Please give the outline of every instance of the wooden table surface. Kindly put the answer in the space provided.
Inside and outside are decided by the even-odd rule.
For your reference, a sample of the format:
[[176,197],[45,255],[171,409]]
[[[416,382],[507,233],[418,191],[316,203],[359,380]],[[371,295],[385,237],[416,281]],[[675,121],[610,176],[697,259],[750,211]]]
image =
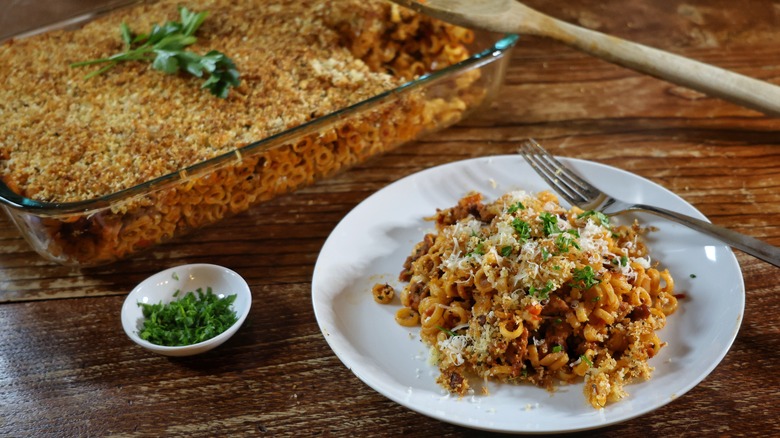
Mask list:
[[[645,177],[682,196],[714,222],[780,246],[780,120],[603,62],[550,41],[525,36],[514,51],[503,92],[489,108],[457,126],[377,158],[313,186],[257,206],[250,211],[134,258],[106,267],[81,270],[52,264],[35,255],[6,218],[0,218],[0,435],[15,436],[204,436],[353,435],[472,436],[480,433],[428,418],[390,401],[361,382],[335,356],[320,333],[310,301],[312,270],[322,245],[339,220],[366,197],[399,178],[429,167],[472,157],[512,153],[525,138],[534,137],[556,154],[604,163]],[[605,436],[726,436],[780,433],[776,407],[780,399],[780,269],[736,251],[746,287],[746,307],[741,329],[728,355],[703,382],[666,406],[635,419],[598,430]],[[725,0],[534,0],[527,4],[567,21],[657,47],[780,85],[780,1],[754,0],[739,3]],[[150,353],[130,342],[120,326],[119,311],[127,292],[146,276],[168,267],[193,262],[215,263],[232,268],[247,279],[254,297],[250,317],[235,337],[216,350],[193,358],[171,359]],[[3,30],[37,17],[13,7],[0,13]],[[88,2],[69,0],[73,6]]]

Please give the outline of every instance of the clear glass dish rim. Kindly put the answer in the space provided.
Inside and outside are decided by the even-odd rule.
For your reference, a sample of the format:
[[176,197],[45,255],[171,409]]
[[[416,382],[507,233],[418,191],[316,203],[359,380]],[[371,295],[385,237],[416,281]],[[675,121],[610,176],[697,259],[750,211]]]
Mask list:
[[243,156],[257,153],[280,146],[297,137],[316,130],[360,111],[382,103],[387,99],[407,93],[415,89],[441,81],[459,72],[481,67],[503,56],[512,49],[519,39],[518,35],[508,34],[503,36],[489,47],[460,62],[407,82],[397,87],[281,132],[237,148],[230,151],[125,189],[92,199],[68,202],[51,202],[34,200],[14,192],[0,179],[0,202],[3,206],[41,215],[64,215],[99,210],[110,207],[119,201],[125,201],[139,195],[149,194],[190,177],[196,176],[205,171],[231,160],[241,162]]

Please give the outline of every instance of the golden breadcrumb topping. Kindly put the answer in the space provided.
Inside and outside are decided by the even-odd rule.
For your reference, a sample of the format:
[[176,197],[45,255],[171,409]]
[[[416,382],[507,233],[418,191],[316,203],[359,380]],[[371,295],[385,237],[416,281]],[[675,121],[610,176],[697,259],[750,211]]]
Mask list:
[[[58,31],[0,44],[0,177],[16,192],[37,200],[63,202],[91,199],[125,189],[264,138],[398,86],[405,80],[380,69],[372,69],[349,49],[348,38],[377,31],[390,6],[380,1],[350,0],[163,0],[143,3],[100,18],[75,31]],[[148,32],[153,24],[178,20],[178,4],[196,12],[209,11],[209,15],[197,33],[198,41],[188,49],[201,54],[218,49],[234,61],[241,75],[241,85],[231,90],[227,99],[221,99],[200,88],[203,80],[182,74],[167,75],[153,69],[149,63],[123,62],[104,74],[85,80],[92,67],[71,68],[70,63],[109,56],[124,50],[119,28],[123,21],[136,33]]]

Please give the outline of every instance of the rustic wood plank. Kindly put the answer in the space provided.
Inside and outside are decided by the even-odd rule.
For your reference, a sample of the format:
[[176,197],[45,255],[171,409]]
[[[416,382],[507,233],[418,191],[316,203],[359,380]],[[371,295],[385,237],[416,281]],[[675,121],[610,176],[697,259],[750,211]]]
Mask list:
[[[636,173],[679,194],[715,222],[780,246],[780,121],[592,58],[552,42],[524,37],[514,53],[503,92],[492,105],[458,126],[403,147],[308,188],[258,206],[250,211],[115,265],[81,270],[49,263],[34,254],[5,217],[0,218],[0,432],[9,436],[290,436],[294,435],[423,436],[486,436],[478,432],[429,419],[392,402],[370,389],[341,364],[321,336],[310,304],[311,276],[320,247],[340,219],[363,199],[393,181],[428,167],[471,157],[513,153],[522,140],[533,136],[558,155],[593,160]],[[701,384],[657,411],[599,431],[602,436],[780,436],[775,407],[780,396],[780,270],[737,251],[747,291],[743,325],[733,346],[721,364]],[[550,2],[534,0],[528,4],[564,19],[780,84],[780,8],[773,0],[755,0],[740,5],[724,0],[626,0]],[[247,279],[254,295],[251,315],[237,335],[217,350],[194,358],[172,359],[150,354],[131,343],[121,329],[118,314],[126,293],[139,281],[162,268],[189,262],[212,262],[232,267]]]

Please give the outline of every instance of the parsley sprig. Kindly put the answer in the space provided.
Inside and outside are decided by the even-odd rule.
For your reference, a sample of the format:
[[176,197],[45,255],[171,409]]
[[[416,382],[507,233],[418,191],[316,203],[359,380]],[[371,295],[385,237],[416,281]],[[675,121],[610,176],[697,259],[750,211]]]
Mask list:
[[152,68],[168,74],[174,74],[183,71],[199,78],[207,76],[201,88],[207,88],[215,96],[226,98],[230,88],[240,85],[239,73],[233,61],[221,52],[214,50],[202,55],[184,49],[196,42],[195,33],[208,16],[208,12],[193,12],[184,7],[179,7],[180,21],[169,21],[162,25],[154,24],[150,33],[135,35],[124,21],[120,27],[121,38],[125,45],[125,51],[108,57],[73,63],[70,67],[78,67],[102,64],[108,64],[86,75],[88,79],[104,73],[121,62],[132,61],[152,62]]
[[[182,297],[167,304],[137,303],[142,309],[144,319],[143,326],[139,333],[141,338],[157,345],[170,346],[179,346],[190,345],[210,339],[222,333],[237,321],[236,313],[231,307],[237,295],[231,295],[221,298],[214,294],[209,286],[205,292],[200,288],[193,292],[188,292]],[[177,291],[173,296],[178,296],[181,291]]]

